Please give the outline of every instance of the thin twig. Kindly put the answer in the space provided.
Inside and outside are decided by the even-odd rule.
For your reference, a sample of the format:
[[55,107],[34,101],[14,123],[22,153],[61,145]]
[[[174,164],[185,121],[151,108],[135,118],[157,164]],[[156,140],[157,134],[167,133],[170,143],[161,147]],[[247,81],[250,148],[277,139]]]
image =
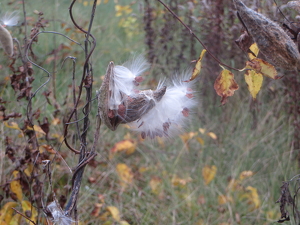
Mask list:
[[36,225],[36,223],[24,214],[20,212],[16,209],[13,207],[12,208],[16,213],[20,214],[20,215],[28,220],[35,225]]
[[236,71],[240,71],[241,70],[232,67],[228,65],[223,63],[217,58],[214,55],[206,46],[195,34],[180,18],[164,3],[160,0],[156,0],[159,2],[176,18],[190,33],[202,46],[212,58],[216,61],[221,65]]
[[[89,125],[89,121],[88,114],[89,116],[91,106],[90,105],[92,93],[92,81],[93,77],[89,69],[89,61],[92,54],[94,50],[96,45],[96,41],[93,35],[90,33],[95,13],[96,6],[97,0],[94,0],[88,31],[86,31],[79,27],[73,17],[72,10],[74,4],[77,0],[73,0],[70,6],[69,11],[71,19],[76,27],[80,30],[86,34],[85,45],[85,53],[86,59],[84,65],[82,78],[81,83],[79,87],[79,92],[75,106],[72,114],[74,114],[77,108],[79,100],[81,96],[81,93],[83,89],[83,82],[85,82],[86,93],[86,99],[88,104],[84,108],[84,113],[86,116],[84,120],[83,129],[80,142],[81,142],[80,154],[79,158],[79,162],[75,172],[72,178],[72,191],[68,202],[66,206],[64,211],[67,216],[71,215],[74,209],[75,217],[77,217],[77,207],[76,205],[81,183],[84,170],[86,164],[97,154],[93,153],[87,153],[86,149],[87,145],[86,136],[87,138],[87,132]],[[93,44],[90,51],[88,51],[88,47],[89,37],[91,37]],[[65,136],[67,133],[68,123],[65,126]]]

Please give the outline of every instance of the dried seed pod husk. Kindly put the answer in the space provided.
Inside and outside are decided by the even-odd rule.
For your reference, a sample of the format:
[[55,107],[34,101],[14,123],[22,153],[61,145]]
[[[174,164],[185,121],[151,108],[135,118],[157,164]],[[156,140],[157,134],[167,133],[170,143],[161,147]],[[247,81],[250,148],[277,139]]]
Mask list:
[[261,53],[265,56],[270,63],[277,67],[282,68],[286,70],[293,70],[296,68],[300,69],[299,65],[300,59],[300,55],[297,48],[295,44],[283,29],[276,23],[272,21],[263,15],[258,13],[244,5],[242,1],[238,0],[234,0],[238,14],[248,32],[252,37],[257,44],[259,48]]
[[120,118],[117,116],[117,110],[111,110],[109,107],[109,102],[112,92],[113,92],[112,88],[113,86],[112,82],[114,81],[113,76],[114,78],[114,63],[110,62],[107,69],[106,74],[103,81],[98,94],[98,110],[101,119],[108,128],[114,131],[118,126],[121,122]]
[[[166,85],[154,91],[150,90],[139,91],[136,93],[133,92],[129,95],[127,95],[115,87],[114,83],[116,78],[114,68],[114,63],[110,62],[107,69],[105,76],[98,95],[98,108],[100,116],[102,120],[107,127],[112,130],[116,130],[119,124],[123,123],[127,123],[135,121],[139,119],[148,112],[155,106],[156,102],[159,102],[165,93],[166,91]],[[121,95],[121,101],[116,101],[115,95]]]
[[1,25],[0,26],[0,42],[5,52],[11,57],[13,56],[13,40],[11,35],[9,31]]
[[149,90],[140,91],[139,93],[131,96],[126,96],[124,100],[126,108],[126,112],[123,118],[122,117],[123,121],[122,123],[127,123],[135,121],[139,119],[148,112],[154,107],[155,107],[156,103],[160,101],[166,92],[166,86],[163,86],[163,87],[155,91]]

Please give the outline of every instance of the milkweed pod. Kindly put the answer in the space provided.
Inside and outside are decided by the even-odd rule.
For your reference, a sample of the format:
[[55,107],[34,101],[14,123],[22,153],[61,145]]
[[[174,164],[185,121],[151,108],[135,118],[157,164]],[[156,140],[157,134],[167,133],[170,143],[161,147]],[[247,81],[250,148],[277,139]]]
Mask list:
[[0,26],[0,42],[5,52],[11,57],[13,56],[13,40],[11,35],[9,31],[1,25]]
[[187,122],[193,109],[197,104],[194,94],[193,87],[195,83],[195,80],[187,82],[184,82],[190,78],[191,71],[186,71],[185,73],[178,75],[173,76],[170,80],[160,82],[157,88],[157,93],[164,93],[157,96],[157,98],[152,98],[155,104],[153,108],[146,113],[142,115],[139,119],[129,123],[128,124],[131,129],[140,133],[142,138],[144,139],[148,137],[152,139],[156,137],[171,137],[179,133],[187,124]]
[[109,102],[112,94],[114,90],[113,89],[114,83],[113,85],[114,79],[114,63],[110,62],[107,69],[106,74],[103,81],[98,94],[98,109],[100,116],[100,117],[106,126],[110,129],[114,131],[117,128],[121,121],[120,120],[116,115],[118,110],[114,109],[110,109]]
[[46,209],[49,214],[50,219],[52,220],[53,224],[58,225],[70,225],[74,223],[75,222],[73,219],[66,215],[64,213],[60,206],[55,202],[57,201],[53,201],[48,205]]
[[296,68],[300,69],[300,55],[297,48],[295,44],[283,29],[279,25],[263,15],[249,8],[240,0],[234,0],[239,17],[244,24],[248,32],[256,43],[261,52],[267,59],[270,63],[277,67],[282,68],[286,70],[293,70]]

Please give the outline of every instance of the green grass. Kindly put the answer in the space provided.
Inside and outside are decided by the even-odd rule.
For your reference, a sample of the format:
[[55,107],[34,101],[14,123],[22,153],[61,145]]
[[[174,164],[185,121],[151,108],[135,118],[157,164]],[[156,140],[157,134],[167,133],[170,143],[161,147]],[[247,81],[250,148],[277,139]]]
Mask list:
[[[96,167],[87,166],[81,187],[78,203],[78,211],[79,219],[82,224],[117,224],[109,215],[105,217],[106,206],[114,206],[118,208],[122,219],[131,224],[207,224],[211,225],[230,224],[274,224],[280,217],[279,204],[274,204],[280,195],[281,182],[297,174],[298,169],[291,146],[293,126],[287,113],[283,82],[279,80],[273,86],[276,90],[271,92],[266,84],[258,97],[257,108],[257,126],[253,128],[253,116],[250,106],[250,98],[246,87],[242,83],[241,87],[225,106],[220,106],[219,99],[214,92],[212,83],[202,83],[211,74],[204,70],[198,86],[199,107],[195,111],[193,120],[189,122],[186,132],[198,132],[186,145],[178,136],[166,141],[163,146],[156,141],[140,141],[135,133],[130,132],[127,128],[121,127],[114,133],[102,125],[100,142],[97,148]],[[144,53],[146,48],[143,42],[143,24],[138,24],[139,32],[131,37],[126,36],[126,30],[117,25],[123,17],[115,17],[114,2],[110,1],[106,4],[101,4],[97,9],[92,31],[98,43],[92,58],[94,77],[94,96],[101,83],[101,78],[105,73],[106,67],[111,59],[120,65],[133,53]],[[45,98],[41,93],[46,90],[54,90],[50,81],[33,100],[33,110],[40,109],[42,113],[40,120],[46,115],[50,121],[55,118],[54,111],[59,108],[58,116],[62,121],[72,108],[71,84],[72,72],[72,65],[70,61],[61,68],[62,59],[69,55],[77,57],[76,72],[77,86],[82,73],[84,54],[78,47],[59,35],[54,41],[53,34],[42,34],[39,38],[39,42],[32,47],[37,57],[37,63],[52,73],[53,65],[44,63],[49,53],[61,43],[71,47],[64,50],[57,60],[56,75],[56,100],[50,97],[51,105],[47,104]],[[54,3],[26,2],[27,16],[38,18],[33,13],[34,8],[44,12],[44,18],[50,20],[47,31],[54,30],[69,36],[84,45],[84,35],[75,31],[68,15],[69,1],[58,1]],[[241,181],[242,189],[251,186],[257,189],[261,204],[259,208],[253,210],[245,198],[240,197],[247,191],[228,190],[229,179],[237,179],[242,171],[253,171],[253,176]],[[58,196],[63,195],[68,198],[71,175],[63,162],[57,159],[52,166],[54,187]],[[128,156],[122,152],[109,160],[108,151],[128,133],[138,142],[135,153]],[[7,106],[8,111],[22,112],[23,118],[9,120],[22,125],[27,105],[25,99],[16,102],[14,93],[7,83],[1,97],[10,101]],[[131,185],[123,190],[115,168],[120,163],[124,163],[132,169],[134,177]],[[85,7],[81,4],[77,4],[74,9],[74,15],[80,25],[87,29],[90,7]],[[65,145],[60,146],[58,140],[51,140],[54,146],[64,157],[70,168],[76,167],[77,157],[67,149]],[[210,184],[205,185],[201,170],[207,165],[216,165],[217,174]],[[1,182],[9,180],[14,167],[2,153],[2,165]],[[13,141],[21,146],[27,139],[17,137],[19,131],[8,129],[1,123],[1,131],[6,136],[15,137]],[[43,71],[35,68],[33,91],[48,79]],[[92,145],[97,102],[93,101],[90,122],[89,139]],[[185,186],[173,186],[172,179],[175,175],[183,179],[192,178]],[[75,147],[79,148],[74,125],[70,131],[69,140]],[[151,190],[150,179],[159,179],[159,190],[156,194]],[[218,195],[228,195],[233,199],[222,206],[218,202]],[[62,125],[51,125],[50,134],[62,134],[63,130]],[[5,76],[12,72],[6,68],[9,62],[4,56],[0,58]],[[217,141],[198,131],[200,127],[209,132],[214,132],[217,136]],[[96,217],[91,215],[96,203],[102,203],[100,213]],[[136,4],[132,7],[138,18],[143,19]],[[13,33],[22,41],[22,34],[18,35],[18,28],[12,28]],[[45,198],[51,196],[50,188],[45,188]],[[236,75],[240,85],[243,81],[242,73]],[[196,136],[204,139],[204,146],[197,141]],[[90,177],[97,179],[94,183],[87,182]],[[16,153],[22,158],[24,152],[20,150]],[[84,98],[81,99],[80,111],[84,104]],[[40,144],[48,143],[41,138]],[[103,201],[99,200],[99,195],[103,195]],[[65,27],[61,26],[62,21],[66,23]],[[15,2],[14,7],[21,9]],[[7,10],[11,7],[3,4]],[[147,168],[141,173],[140,168]],[[204,88],[206,95],[201,94]],[[268,213],[275,214],[268,217]],[[54,107],[57,101],[58,108]],[[65,30],[69,26],[71,30]]]

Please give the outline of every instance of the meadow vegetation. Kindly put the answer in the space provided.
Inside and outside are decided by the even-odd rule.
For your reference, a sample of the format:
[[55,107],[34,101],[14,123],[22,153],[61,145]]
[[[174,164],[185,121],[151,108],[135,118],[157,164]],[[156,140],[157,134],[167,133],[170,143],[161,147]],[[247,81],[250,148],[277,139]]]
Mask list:
[[[275,202],[280,198],[282,182],[288,180],[298,173],[299,165],[297,158],[299,149],[295,149],[295,118],[291,110],[297,102],[293,102],[289,81],[296,73],[277,70],[283,78],[276,80],[266,78],[256,100],[253,100],[244,81],[244,72],[233,72],[240,88],[223,106],[214,90],[214,81],[222,69],[208,54],[203,60],[195,95],[199,103],[185,129],[180,136],[167,139],[144,140],[125,125],[120,126],[114,133],[102,125],[96,150],[97,156],[91,159],[85,169],[76,208],[79,224],[181,224],[202,225],[273,224],[281,218],[280,206]],[[37,224],[52,224],[51,219],[47,220],[42,208],[57,198],[62,210],[66,206],[72,187],[72,170],[77,166],[78,158],[64,143],[65,138],[77,149],[81,148],[75,124],[70,124],[68,135],[64,138],[64,125],[74,106],[72,82],[76,82],[76,94],[86,57],[82,47],[86,38],[84,33],[75,28],[69,16],[70,1],[62,0],[47,1],[25,1],[27,26],[27,35],[41,16],[41,31],[53,31],[63,34],[80,43],[80,46],[60,35],[42,32],[32,46],[33,55],[28,55],[32,61],[51,73],[53,78],[37,92],[31,104],[38,145],[38,156],[29,141],[26,125],[29,97],[20,97],[20,91],[12,89],[10,76],[15,72],[8,66],[13,62],[4,52],[0,52],[1,89],[0,93],[1,105],[6,109],[1,111],[0,192],[0,224],[33,224],[8,207],[13,206],[16,210],[30,218]],[[169,76],[176,71],[193,67],[203,48],[157,1],[106,0],[98,1],[91,33],[95,37],[97,45],[90,59],[93,76],[92,100],[87,139],[88,148],[92,146],[96,127],[97,104],[96,92],[100,87],[108,64],[111,60],[120,65],[134,55],[144,54],[152,64],[142,84],[145,88],[154,88],[161,77]],[[233,43],[240,34],[241,24],[235,15],[235,9],[232,1],[170,1],[164,1],[171,6],[183,21],[187,23],[212,52],[223,62],[237,68],[243,68],[248,56]],[[23,48],[25,33],[22,1],[1,1],[0,14],[17,10],[21,13],[19,26],[7,27]],[[73,7],[74,18],[81,27],[88,29],[93,1],[78,0]],[[275,12],[273,0],[255,1],[257,9],[274,19],[282,20]],[[48,75],[40,68],[33,66],[32,94],[47,81]],[[81,130],[86,93],[84,91],[77,108],[78,118]],[[3,116],[3,112],[21,114],[7,119]],[[23,63],[18,59],[12,67],[19,68]],[[296,224],[291,214],[286,224]],[[76,57],[75,71],[73,72],[73,61],[68,56]],[[151,8],[150,16],[145,14],[146,5]],[[43,160],[51,160],[50,166],[43,166]],[[297,190],[297,181],[292,181],[291,192],[293,187]],[[50,173],[52,182],[48,182]]]

